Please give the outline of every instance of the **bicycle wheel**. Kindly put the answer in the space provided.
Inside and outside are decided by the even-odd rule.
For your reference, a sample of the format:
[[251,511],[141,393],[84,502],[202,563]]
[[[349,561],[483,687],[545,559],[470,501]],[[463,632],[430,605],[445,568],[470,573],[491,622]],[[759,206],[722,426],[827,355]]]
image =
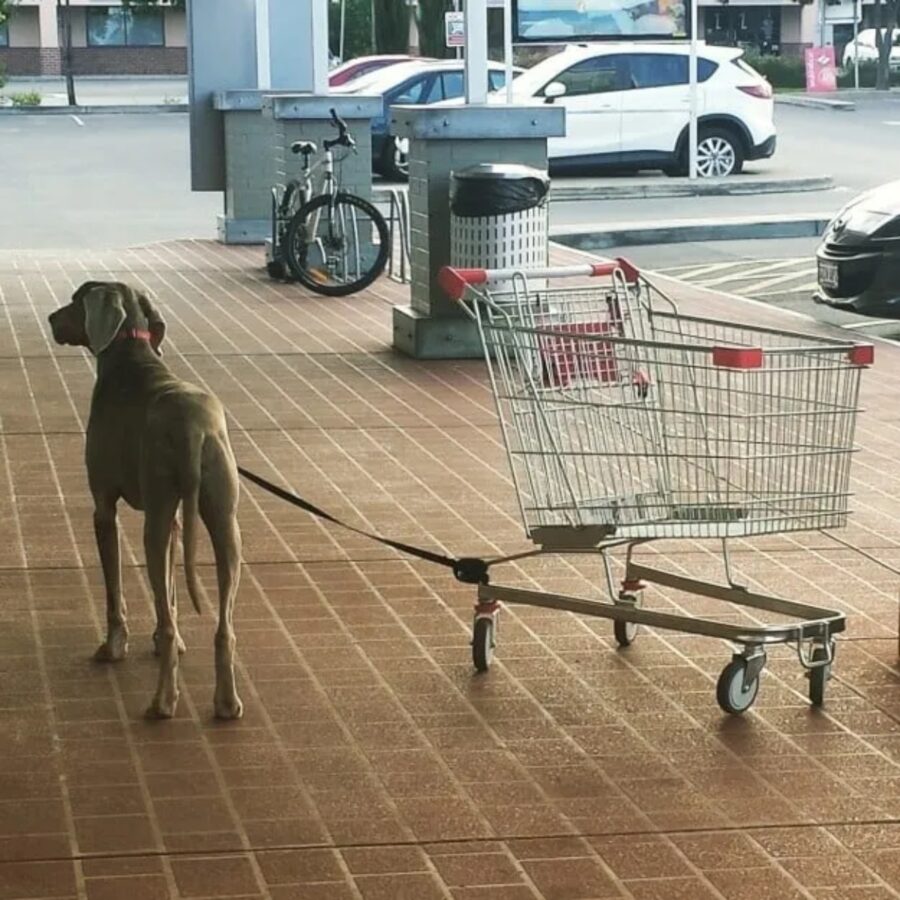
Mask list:
[[371,203],[357,196],[341,192],[334,197],[320,195],[301,207],[291,219],[285,235],[284,254],[296,279],[314,292],[328,296],[344,296],[360,291],[372,283],[385,269],[390,248],[388,227],[382,215]]

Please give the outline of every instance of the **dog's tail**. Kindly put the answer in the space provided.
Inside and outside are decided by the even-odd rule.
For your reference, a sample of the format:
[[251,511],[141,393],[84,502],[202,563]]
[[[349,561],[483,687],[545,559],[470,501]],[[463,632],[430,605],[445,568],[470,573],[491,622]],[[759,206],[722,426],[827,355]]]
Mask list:
[[189,595],[197,613],[201,614],[200,593],[201,593],[196,571],[197,524],[199,519],[199,501],[202,449],[202,439],[191,446],[188,478],[182,501],[183,528],[182,537],[185,576]]

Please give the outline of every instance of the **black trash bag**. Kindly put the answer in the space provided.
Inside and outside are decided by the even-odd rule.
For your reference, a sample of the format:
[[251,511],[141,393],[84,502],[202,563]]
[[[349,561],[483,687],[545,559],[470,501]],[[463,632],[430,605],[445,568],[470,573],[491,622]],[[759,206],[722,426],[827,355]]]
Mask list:
[[451,173],[450,204],[452,213],[457,216],[467,218],[501,216],[520,212],[539,206],[545,199],[549,191],[550,179],[546,172],[523,165],[484,163]]

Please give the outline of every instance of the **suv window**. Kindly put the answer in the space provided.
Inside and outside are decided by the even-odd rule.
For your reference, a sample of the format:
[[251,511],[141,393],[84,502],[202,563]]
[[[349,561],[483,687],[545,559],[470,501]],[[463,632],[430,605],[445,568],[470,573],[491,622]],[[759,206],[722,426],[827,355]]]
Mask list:
[[497,70],[489,70],[489,89],[492,91],[498,90],[505,86],[506,79],[505,78],[505,71]]
[[408,82],[400,88],[398,93],[390,100],[390,104],[403,105],[413,105],[422,103],[426,93],[426,89],[432,83],[430,76],[424,76],[412,81]]
[[622,55],[615,54],[594,57],[575,64],[555,77],[552,81],[564,84],[566,88],[566,97],[577,96],[621,90],[624,85],[621,76],[624,59]]
[[444,99],[452,99],[462,97],[464,93],[464,76],[462,72],[447,72],[442,75],[443,85],[443,95]]
[[[629,72],[627,80],[629,86],[633,89],[660,87],[687,84],[689,79],[689,56],[678,54],[662,54],[636,53],[628,56],[628,64]],[[706,82],[718,68],[717,64],[703,57],[698,57],[698,83]]]

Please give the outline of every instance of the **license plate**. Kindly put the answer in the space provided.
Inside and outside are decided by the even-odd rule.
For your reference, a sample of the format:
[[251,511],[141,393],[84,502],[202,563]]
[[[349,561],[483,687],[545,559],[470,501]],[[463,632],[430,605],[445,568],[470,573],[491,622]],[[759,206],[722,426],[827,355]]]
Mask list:
[[820,260],[818,262],[818,281],[822,287],[831,288],[839,288],[839,271],[837,263]]

